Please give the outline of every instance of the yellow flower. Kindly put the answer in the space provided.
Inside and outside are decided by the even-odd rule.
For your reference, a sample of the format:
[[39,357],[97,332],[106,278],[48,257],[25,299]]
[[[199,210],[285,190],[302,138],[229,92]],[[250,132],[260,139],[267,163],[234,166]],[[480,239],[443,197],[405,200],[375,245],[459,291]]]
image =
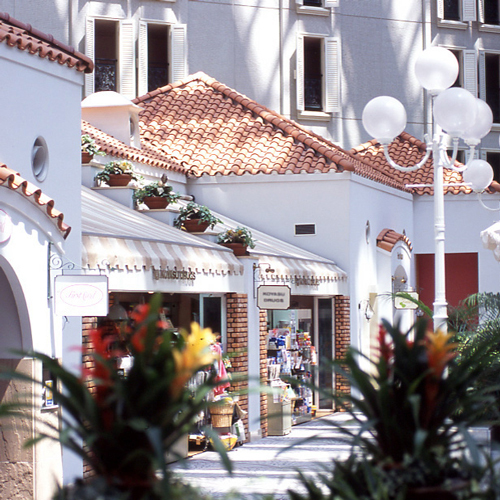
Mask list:
[[450,333],[446,333],[438,329],[436,332],[428,332],[426,335],[425,342],[429,367],[433,370],[433,374],[437,379],[441,378],[443,372],[446,366],[457,354],[455,350],[458,344],[449,342],[453,335]]
[[191,333],[189,334],[182,329],[181,334],[184,338],[185,342],[183,351],[175,350],[173,352],[176,376],[172,382],[171,391],[172,396],[176,398],[181,394],[187,381],[193,376],[196,371],[212,363],[216,359],[209,346],[214,343],[216,339],[210,328],[201,329],[199,324],[193,322],[191,325]]

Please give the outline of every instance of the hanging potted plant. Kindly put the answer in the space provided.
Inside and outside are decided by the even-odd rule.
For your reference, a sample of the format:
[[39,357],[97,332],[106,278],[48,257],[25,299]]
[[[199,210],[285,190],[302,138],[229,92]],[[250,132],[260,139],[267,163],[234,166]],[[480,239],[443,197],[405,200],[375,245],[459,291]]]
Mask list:
[[224,232],[219,234],[218,237],[217,242],[222,245],[232,249],[235,255],[238,256],[248,255],[247,248],[255,248],[255,242],[249,229],[244,227],[238,227],[235,229],[229,229]]
[[142,179],[142,176],[136,173],[131,162],[125,160],[121,161],[112,161],[105,164],[104,169],[95,176],[94,179],[97,185],[101,185],[103,183],[113,187],[120,186],[126,186],[133,180],[138,181]]
[[205,206],[199,205],[193,202],[189,202],[186,206],[181,208],[179,214],[174,221],[174,226],[179,229],[184,229],[189,232],[203,232],[208,228],[212,229],[218,223],[222,223],[222,221],[213,215],[209,209]]
[[82,159],[82,163],[87,164],[92,160],[93,156],[100,155],[98,156],[103,156],[106,154],[100,150],[99,146],[94,142],[96,141],[87,134],[81,135],[81,145]]
[[166,175],[163,175],[161,179],[158,181],[148,183],[135,190],[133,197],[136,205],[143,203],[150,209],[164,209],[171,203],[173,203],[179,199],[180,195],[174,192],[172,186],[167,184],[168,179]]

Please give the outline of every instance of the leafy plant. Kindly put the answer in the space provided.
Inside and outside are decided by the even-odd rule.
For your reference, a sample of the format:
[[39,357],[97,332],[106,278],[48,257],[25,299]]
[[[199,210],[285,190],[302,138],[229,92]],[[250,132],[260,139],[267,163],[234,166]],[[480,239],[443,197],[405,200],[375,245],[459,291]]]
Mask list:
[[94,179],[99,182],[109,182],[110,175],[115,175],[126,174],[131,176],[132,180],[138,181],[142,179],[141,175],[136,173],[133,166],[131,162],[125,160],[119,161],[114,160],[109,162],[104,165],[104,169],[97,174]]
[[218,237],[217,242],[222,244],[227,243],[240,243],[251,248],[255,248],[255,242],[249,229],[244,227],[238,227],[235,229],[229,229],[224,232],[219,234]]
[[172,186],[168,185],[167,182],[166,176],[158,181],[151,182],[140,187],[141,188],[136,189],[133,195],[133,198],[136,203],[141,203],[145,197],[160,197],[168,199],[169,203],[172,203],[176,201],[180,198],[180,194],[173,192]]
[[[373,360],[351,347],[344,360],[332,363],[334,370],[348,380],[351,386],[351,392],[330,394],[320,387],[315,389],[345,408],[357,425],[332,424],[340,429],[352,446],[352,455],[349,462],[336,462],[333,477],[336,485],[347,481],[349,488],[344,485],[343,490],[353,492],[349,495],[343,494],[337,498],[407,498],[388,492],[386,496],[371,497],[366,491],[358,496],[357,488],[361,486],[359,474],[353,472],[353,484],[349,478],[353,467],[392,484],[398,478],[404,477],[406,486],[433,485],[462,476],[456,471],[463,471],[469,480],[474,480],[477,471],[484,473],[481,451],[469,432],[470,427],[482,421],[484,407],[495,403],[494,388],[476,385],[482,374],[481,360],[490,347],[488,342],[478,344],[468,357],[458,360],[457,344],[452,341],[453,334],[429,331],[425,320],[419,320],[407,331],[400,331],[398,323],[394,326],[383,320],[378,337],[378,358]],[[388,473],[395,469],[395,478]]]
[[[161,295],[155,295],[149,304],[139,305],[131,314],[131,323],[121,331],[110,334],[108,330],[96,329],[91,334],[93,349],[87,354],[93,359],[93,366],[79,376],[61,366],[58,361],[39,352],[23,353],[44,363],[60,383],[53,388],[54,402],[64,408],[61,426],[48,424],[48,429],[35,438],[32,443],[45,438],[57,440],[91,464],[98,477],[104,478],[111,489],[126,492],[125,499],[170,499],[171,475],[165,465],[165,455],[181,436],[189,432],[201,411],[207,409],[206,396],[218,385],[213,374],[206,382],[192,391],[186,389],[186,384],[197,371],[211,365],[215,359],[209,345],[216,339],[209,329],[201,329],[195,322],[191,326],[191,333],[182,331],[178,334],[171,330],[165,330],[159,314]],[[207,429],[207,433],[224,460],[226,467],[231,468],[226,452],[216,433]],[[119,361],[126,355],[132,356],[132,365],[125,375],[119,368]],[[3,378],[13,378],[34,381],[27,376],[17,372],[2,373]],[[11,406],[7,407],[0,406],[3,414],[15,413]]]
[[209,228],[213,228],[217,224],[223,222],[213,215],[209,209],[205,206],[196,204],[195,202],[189,202],[186,206],[181,208],[179,214],[174,221],[174,226],[180,229],[182,228],[183,224],[186,220],[199,220],[199,223],[203,222],[209,224]]
[[81,136],[81,148],[82,152],[85,152],[90,154],[93,156],[99,155],[101,156],[105,156],[103,155],[107,154],[100,150],[99,146],[94,142],[96,141],[87,134],[85,134]]

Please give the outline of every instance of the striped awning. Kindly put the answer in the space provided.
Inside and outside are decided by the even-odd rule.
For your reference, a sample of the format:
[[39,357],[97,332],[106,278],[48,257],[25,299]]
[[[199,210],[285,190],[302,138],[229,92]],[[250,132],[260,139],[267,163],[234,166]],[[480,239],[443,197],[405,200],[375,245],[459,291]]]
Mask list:
[[243,275],[243,266],[231,251],[216,244],[188,234],[140,213],[82,186],[82,268],[87,269],[114,270],[142,270],[185,271],[208,275]]
[[335,282],[348,280],[346,273],[333,263],[303,259],[298,259],[283,257],[278,257],[261,255],[259,258],[259,264],[261,277],[267,282],[289,282],[298,285],[313,285],[325,282]]
[[155,270],[190,271],[199,274],[242,274],[243,270],[242,266],[231,252],[227,252],[192,246],[139,239],[124,238],[88,235],[83,235],[82,261],[84,266],[92,269]]

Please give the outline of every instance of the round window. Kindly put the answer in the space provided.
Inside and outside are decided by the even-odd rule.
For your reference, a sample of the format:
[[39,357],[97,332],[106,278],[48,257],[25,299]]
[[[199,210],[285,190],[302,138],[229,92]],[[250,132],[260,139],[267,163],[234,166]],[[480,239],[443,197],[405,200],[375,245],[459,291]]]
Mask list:
[[42,137],[38,137],[35,141],[32,150],[32,154],[31,158],[32,164],[32,169],[35,176],[37,180],[42,181],[46,178],[48,170],[48,150],[47,145],[45,141]]

